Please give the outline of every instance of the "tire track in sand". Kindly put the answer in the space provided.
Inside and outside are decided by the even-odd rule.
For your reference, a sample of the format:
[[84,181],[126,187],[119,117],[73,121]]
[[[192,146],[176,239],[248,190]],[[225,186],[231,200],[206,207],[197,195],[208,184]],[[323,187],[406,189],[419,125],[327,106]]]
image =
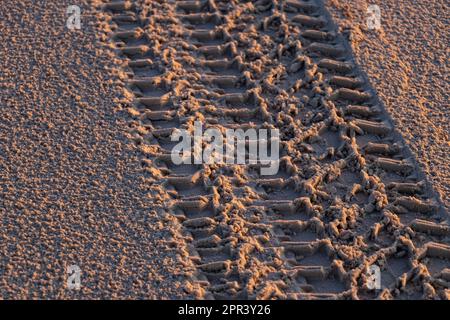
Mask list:
[[[450,246],[448,220],[433,192],[416,168],[415,163],[366,80],[354,64],[349,50],[320,1],[210,1],[161,1],[109,2],[103,6],[113,31],[109,33],[119,55],[128,59],[125,69],[129,90],[136,102],[129,109],[131,134],[143,153],[142,163],[153,190],[159,195],[155,200],[155,207],[170,214],[174,238],[171,243],[179,248],[188,279],[186,289],[197,298],[258,299],[281,298],[305,299],[326,298],[336,299],[407,298],[448,298]],[[280,171],[274,176],[260,176],[257,165],[172,165],[169,152],[176,143],[169,140],[172,132],[176,127],[193,131],[194,120],[201,120],[206,128],[279,128],[281,137]],[[373,263],[381,267],[382,291],[370,290],[367,285],[367,270]]]

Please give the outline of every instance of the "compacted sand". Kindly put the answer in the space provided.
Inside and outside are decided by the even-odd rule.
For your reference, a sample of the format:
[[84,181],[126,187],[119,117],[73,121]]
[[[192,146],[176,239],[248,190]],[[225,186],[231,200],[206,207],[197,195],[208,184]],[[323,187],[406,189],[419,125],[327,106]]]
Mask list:
[[[83,28],[79,31],[67,31],[64,21],[66,2],[39,4],[24,1],[14,9],[1,6],[1,50],[7,62],[1,73],[1,165],[0,292],[2,298],[129,298],[270,299],[448,299],[450,275],[450,227],[446,209],[448,189],[448,116],[446,112],[445,48],[435,41],[422,51],[398,52],[409,36],[389,29],[371,34],[355,27],[358,10],[366,10],[363,2],[330,1],[326,6],[320,1],[93,1],[81,3]],[[173,129],[193,130],[194,121],[201,121],[206,129],[280,129],[280,171],[274,176],[262,176],[259,165],[173,165],[170,156]],[[83,272],[80,292],[67,290],[65,267],[77,263]],[[371,290],[368,269],[380,269],[380,290]],[[433,50],[435,79],[422,73],[432,67],[423,55],[425,50]],[[424,91],[432,86],[441,86],[427,96]]]

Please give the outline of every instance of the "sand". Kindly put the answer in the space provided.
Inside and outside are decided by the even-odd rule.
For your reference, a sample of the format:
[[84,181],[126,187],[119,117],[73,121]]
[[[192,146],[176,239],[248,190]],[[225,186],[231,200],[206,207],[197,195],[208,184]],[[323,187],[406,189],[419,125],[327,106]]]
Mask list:
[[[409,146],[418,160],[420,166],[441,196],[448,211],[450,207],[450,168],[448,156],[450,152],[450,127],[449,123],[450,109],[448,104],[450,87],[448,78],[449,70],[449,53],[448,44],[450,40],[448,28],[448,18],[449,4],[445,1],[406,0],[402,1],[337,1],[329,0],[327,3],[341,29],[349,37],[357,62],[367,74],[377,92]],[[366,7],[371,4],[378,4],[381,10],[381,30],[377,31],[366,29]]]
[[[377,54],[378,64],[364,60],[363,45],[334,24],[346,25],[341,13],[343,1],[324,6],[320,1],[186,1],[176,2],[138,1],[97,1],[83,2],[84,24],[81,31],[68,31],[64,26],[65,1],[57,5],[25,3],[8,11],[2,10],[2,52],[9,52],[1,77],[1,104],[7,106],[1,121],[1,192],[0,263],[6,266],[0,278],[1,298],[79,298],[318,299],[449,299],[450,270],[450,229],[445,197],[448,153],[438,157],[443,141],[448,143],[446,115],[438,112],[446,102],[445,82],[434,92],[432,116],[408,112],[413,92],[422,82],[411,64],[402,92],[394,85],[403,74],[389,63],[404,61],[394,49],[402,45],[383,35],[388,50]],[[170,158],[170,134],[176,129],[193,130],[194,121],[201,121],[206,128],[279,129],[281,134],[280,171],[274,176],[263,176],[258,165],[174,165]],[[65,267],[77,263],[82,271],[81,291],[67,289]],[[368,275],[372,267],[380,271],[380,288],[374,291]],[[423,144],[433,150],[428,168],[419,151]],[[432,134],[409,124],[433,122]],[[364,5],[359,2],[351,6],[349,11]]]
[[[12,5],[8,0],[0,5],[0,49],[2,58],[0,103],[1,107],[0,130],[0,297],[4,299],[131,298],[177,298],[183,292],[179,288],[181,279],[174,268],[176,259],[175,253],[167,249],[164,243],[164,231],[158,229],[158,222],[150,209],[152,200],[147,197],[146,183],[140,173],[141,167],[135,149],[125,136],[127,125],[116,101],[119,97],[115,82],[107,71],[110,57],[100,53],[95,34],[94,16],[85,16],[83,30],[70,32],[65,27],[65,8],[73,1],[21,1]],[[81,268],[81,291],[71,291],[66,288],[66,268],[74,264]],[[92,7],[83,2],[82,9],[85,15],[93,14]]]

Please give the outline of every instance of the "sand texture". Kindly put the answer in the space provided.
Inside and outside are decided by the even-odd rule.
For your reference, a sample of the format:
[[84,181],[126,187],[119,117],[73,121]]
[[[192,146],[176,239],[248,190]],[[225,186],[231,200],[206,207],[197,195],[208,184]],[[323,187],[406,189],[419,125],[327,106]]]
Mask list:
[[[351,45],[358,63],[367,74],[380,97],[419,163],[420,167],[425,173],[443,200],[448,211],[450,207],[450,164],[449,159],[450,149],[449,62],[450,54],[448,46],[450,40],[448,11],[450,11],[449,2],[444,0],[427,1],[419,0],[354,1],[348,0],[338,1],[328,0],[327,3],[341,30]],[[381,11],[381,30],[373,31],[367,29],[366,12],[368,4],[379,4]]]
[[[388,57],[376,66],[366,62],[341,24],[345,23],[339,10],[344,1],[335,1],[327,6],[320,0],[196,1],[91,1],[84,3],[87,23],[81,31],[68,32],[60,21],[44,14],[65,9],[62,5],[31,6],[43,12],[40,16],[19,5],[16,10],[35,28],[33,43],[11,34],[30,35],[25,19],[16,19],[14,10],[4,14],[1,52],[8,52],[6,67],[2,71],[0,101],[5,110],[0,122],[1,142],[0,264],[7,266],[0,273],[0,296],[4,298],[32,297],[59,298],[178,298],[201,299],[450,299],[450,229],[445,197],[448,157],[440,146],[448,147],[445,112],[434,108],[436,122],[427,114],[408,114],[408,103],[392,112],[393,105],[413,98],[391,101],[395,81],[378,88],[382,62],[389,69]],[[280,129],[280,170],[276,175],[262,176],[260,165],[207,164],[175,165],[169,156],[175,143],[169,138],[176,129],[194,130],[194,121],[202,121],[204,128],[231,129]],[[64,268],[69,264],[79,264],[85,276],[81,291],[66,290]],[[367,274],[372,265],[381,268],[381,290],[371,289]],[[442,89],[435,91],[436,97],[426,97],[439,106],[445,102],[445,72],[441,70]],[[434,123],[432,134],[409,124],[426,120]],[[436,159],[418,156],[419,146],[428,144]],[[409,78],[421,83],[420,77],[412,66]],[[431,179],[431,163],[440,174]],[[421,168],[425,159],[430,159],[430,167]],[[400,74],[392,71],[393,80]]]
[[[448,292],[440,283],[446,275],[450,250],[447,217],[438,198],[416,166],[413,158],[380,101],[353,60],[348,43],[334,27],[325,8],[318,2],[285,1],[227,2],[213,1],[111,3],[103,7],[106,13],[105,38],[111,40],[123,62],[130,97],[131,137],[142,151],[149,176],[154,179],[152,189],[160,200],[154,203],[162,217],[172,216],[173,239],[185,260],[189,292],[197,298],[301,299],[328,298],[447,298]],[[261,177],[258,167],[230,165],[176,166],[170,162],[170,133],[177,128],[192,130],[196,119],[214,128],[279,128],[282,136],[281,169],[277,176]],[[373,263],[382,267],[383,290],[376,292],[367,289],[366,269]]]
[[[47,299],[64,298],[177,298],[182,292],[178,287],[180,276],[174,268],[175,253],[167,249],[164,239],[164,232],[158,229],[158,222],[151,210],[152,199],[147,198],[147,186],[141,174],[138,154],[125,136],[127,125],[118,109],[116,84],[107,70],[111,57],[101,53],[96,44],[94,16],[83,18],[84,28],[78,32],[65,29],[65,9],[72,1],[13,1],[2,2],[0,6],[0,48],[2,64],[0,71],[0,285],[0,297],[4,299],[33,298]],[[66,268],[74,263],[81,268],[81,291],[71,291],[66,288]],[[85,15],[94,14],[89,3],[82,5]]]

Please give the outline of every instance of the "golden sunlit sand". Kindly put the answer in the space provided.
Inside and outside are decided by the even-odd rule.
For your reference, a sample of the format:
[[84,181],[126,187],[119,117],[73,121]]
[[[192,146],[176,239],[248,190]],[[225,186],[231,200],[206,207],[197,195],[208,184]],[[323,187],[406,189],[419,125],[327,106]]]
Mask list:
[[[367,5],[366,1],[270,1],[80,1],[82,28],[69,31],[66,26],[68,0],[53,2],[20,1],[2,17],[1,51],[6,63],[0,75],[2,114],[0,121],[0,265],[6,266],[0,277],[0,297],[6,299],[358,299],[448,299],[450,275],[449,174],[447,51],[448,28],[443,21],[443,1],[386,1],[380,5],[382,17],[380,30],[369,30],[366,24]],[[262,175],[261,164],[174,164],[170,155],[176,143],[170,139],[175,130],[193,132],[196,123],[219,130],[277,129],[280,133],[279,171],[274,175]],[[67,267],[76,265],[82,271],[78,290],[67,288]],[[370,271],[378,272],[379,281],[374,289]],[[433,18],[421,19],[423,10],[433,13]],[[398,10],[408,16],[390,20]]]

